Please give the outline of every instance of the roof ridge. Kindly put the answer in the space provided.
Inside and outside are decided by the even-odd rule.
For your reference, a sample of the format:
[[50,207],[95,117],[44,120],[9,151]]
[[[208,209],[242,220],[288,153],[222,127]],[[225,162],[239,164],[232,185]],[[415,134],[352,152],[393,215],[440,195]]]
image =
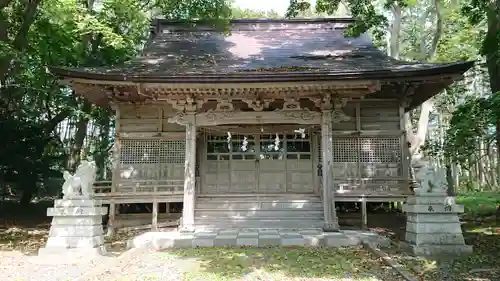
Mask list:
[[[229,22],[233,24],[240,24],[263,23],[323,23],[353,23],[356,21],[352,18],[346,17],[322,17],[320,18],[280,18],[276,19],[264,18],[250,18],[230,19]],[[175,20],[156,18],[151,21],[153,25],[161,24],[172,25],[197,24],[208,24],[216,22],[222,19],[209,19],[187,20]]]

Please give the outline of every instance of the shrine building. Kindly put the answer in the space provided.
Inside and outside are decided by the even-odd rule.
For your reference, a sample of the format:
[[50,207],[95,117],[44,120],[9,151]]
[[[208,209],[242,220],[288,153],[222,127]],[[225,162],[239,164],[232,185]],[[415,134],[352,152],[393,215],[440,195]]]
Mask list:
[[181,230],[233,228],[321,228],[327,231],[338,230],[335,202],[357,201],[363,203],[366,223],[366,202],[403,201],[409,194],[409,153],[406,140],[404,115],[457,80],[472,66],[471,62],[432,63],[410,62],[393,59],[374,47],[367,34],[355,38],[345,37],[344,32],[352,19],[233,20],[225,33],[204,22],[185,23],[162,20],[154,21],[150,41],[139,56],[122,65],[90,68],[50,68],[53,72],[91,103],[114,109],[116,121],[115,167],[109,192],[95,195],[110,205],[109,228],[118,226],[117,205],[127,203],[153,203],[152,226],[157,227],[162,221],[162,214],[158,214],[158,204],[183,202]]

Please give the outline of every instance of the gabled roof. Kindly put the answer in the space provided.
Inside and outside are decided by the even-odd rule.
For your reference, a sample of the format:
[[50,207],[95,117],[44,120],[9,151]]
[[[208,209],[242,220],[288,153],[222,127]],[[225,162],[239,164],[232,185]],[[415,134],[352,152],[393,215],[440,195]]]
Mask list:
[[354,38],[344,36],[344,30],[352,20],[348,19],[302,19],[300,20],[233,20],[230,24],[229,33],[224,33],[202,22],[186,23],[161,20],[155,22],[155,36],[140,56],[122,65],[91,68],[51,68],[54,73],[63,77],[113,81],[154,82],[240,82],[322,80],[351,79],[378,79],[417,76],[456,74],[460,75],[472,66],[472,62],[463,62],[444,64],[436,64],[400,61],[389,57],[375,47],[366,35]]

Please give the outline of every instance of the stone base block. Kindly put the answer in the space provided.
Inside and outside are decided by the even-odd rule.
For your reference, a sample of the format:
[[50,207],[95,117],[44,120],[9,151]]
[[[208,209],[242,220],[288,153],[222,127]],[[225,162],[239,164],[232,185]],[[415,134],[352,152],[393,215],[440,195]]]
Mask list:
[[463,206],[454,204],[448,205],[449,202],[454,202],[454,198],[448,197],[443,191],[434,191],[431,193],[416,189],[415,196],[410,196],[403,208],[403,212],[407,212],[406,239],[412,252],[417,255],[436,255],[445,254],[468,253],[472,252],[472,247],[466,245],[463,235],[458,214],[464,211]]
[[323,227],[323,231],[326,232],[339,232],[339,226],[337,222],[332,222],[334,223],[325,223]]
[[361,239],[359,236],[355,235],[347,235],[341,232],[337,232],[339,233],[325,233],[324,236],[324,242],[325,246],[330,247],[345,247],[358,245],[361,243]]
[[78,207],[101,207],[102,205],[102,200],[97,200],[82,198],[80,199],[61,199],[55,200],[54,205],[55,208],[59,208]]
[[103,245],[99,247],[91,248],[74,248],[52,247],[40,248],[38,252],[38,257],[49,258],[53,257],[60,261],[66,261],[70,262],[75,259],[82,259],[89,260],[97,258],[101,256],[107,255],[106,249]]
[[407,222],[413,222],[421,224],[422,223],[455,223],[459,224],[460,222],[458,215],[455,213],[444,214],[426,213],[408,213],[407,216]]
[[436,222],[430,223],[432,222],[424,223],[410,222],[408,221],[406,225],[406,231],[409,232],[424,234],[444,233],[453,234],[462,234],[461,224],[454,222]]
[[462,233],[415,233],[406,231],[406,241],[413,245],[465,245],[465,241]]
[[102,225],[84,226],[86,225],[70,226],[56,225],[52,225],[49,233],[49,237],[91,237],[103,235],[103,230]]
[[69,217],[76,216],[102,216],[107,214],[107,207],[100,207],[92,206],[88,207],[82,206],[71,206],[67,207],[60,207],[48,208],[47,211],[47,216],[51,216],[55,217],[60,216],[71,216]]
[[[449,213],[453,214],[462,213],[464,212],[464,207],[461,205],[455,205],[447,206],[443,203],[439,204],[405,204],[403,207],[403,212],[414,213],[420,213],[418,214],[424,213],[445,214]],[[444,203],[444,198],[443,201]]]
[[51,224],[52,226],[56,225],[73,226],[77,226],[84,225],[88,226],[97,225],[102,225],[102,216],[80,216],[76,217],[54,217]]
[[90,237],[49,237],[46,244],[46,248],[96,248],[102,246],[104,243],[104,239],[102,235],[98,236]]
[[365,231],[367,232],[349,231],[345,231],[346,234],[351,236],[354,235],[360,238],[362,242],[370,245],[376,248],[386,248],[390,246],[391,245],[391,241],[388,237],[381,236],[373,232]]
[[471,254],[473,251],[473,247],[469,245],[410,245],[410,249],[413,254],[421,256],[434,256],[446,254],[450,255],[454,255]]

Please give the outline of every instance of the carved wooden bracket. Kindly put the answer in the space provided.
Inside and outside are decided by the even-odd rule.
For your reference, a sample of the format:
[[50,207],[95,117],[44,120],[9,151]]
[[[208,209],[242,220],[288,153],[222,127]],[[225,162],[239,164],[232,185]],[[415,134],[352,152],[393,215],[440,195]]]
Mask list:
[[206,101],[201,99],[195,100],[192,96],[188,96],[184,99],[167,99],[166,101],[175,109],[182,112],[196,112],[197,110],[201,108]]
[[[302,110],[299,109],[295,110],[282,110],[276,111],[281,114],[285,117],[289,119],[294,119],[298,121],[309,121],[314,119],[319,116],[320,116],[320,113],[308,110]],[[297,123],[301,123],[303,122],[299,122]]]
[[297,110],[301,110],[301,106],[299,101],[295,99],[285,99],[282,110],[288,110],[292,111]]
[[191,124],[195,124],[195,117],[194,113],[190,114],[186,114],[185,112],[179,111],[175,114],[175,115],[167,119],[169,123],[173,123],[185,126],[186,125]]
[[268,107],[271,102],[275,100],[273,99],[264,99],[263,101],[259,100],[243,99],[241,100],[246,103],[248,106],[250,108],[254,110],[259,112]]
[[320,97],[314,97],[308,98],[314,103],[316,107],[322,110],[328,110],[332,108],[332,95],[331,93],[327,93]]
[[335,98],[333,102],[332,121],[335,123],[337,123],[350,120],[350,117],[345,114],[343,110],[349,100],[349,98]]
[[203,116],[209,121],[211,122],[216,121],[220,121],[233,117],[235,112],[233,111],[225,110],[227,111],[221,111],[210,109],[211,110],[207,110],[207,112],[200,114]]
[[231,99],[218,99],[217,105],[216,107],[216,111],[232,111],[234,110],[234,106]]

